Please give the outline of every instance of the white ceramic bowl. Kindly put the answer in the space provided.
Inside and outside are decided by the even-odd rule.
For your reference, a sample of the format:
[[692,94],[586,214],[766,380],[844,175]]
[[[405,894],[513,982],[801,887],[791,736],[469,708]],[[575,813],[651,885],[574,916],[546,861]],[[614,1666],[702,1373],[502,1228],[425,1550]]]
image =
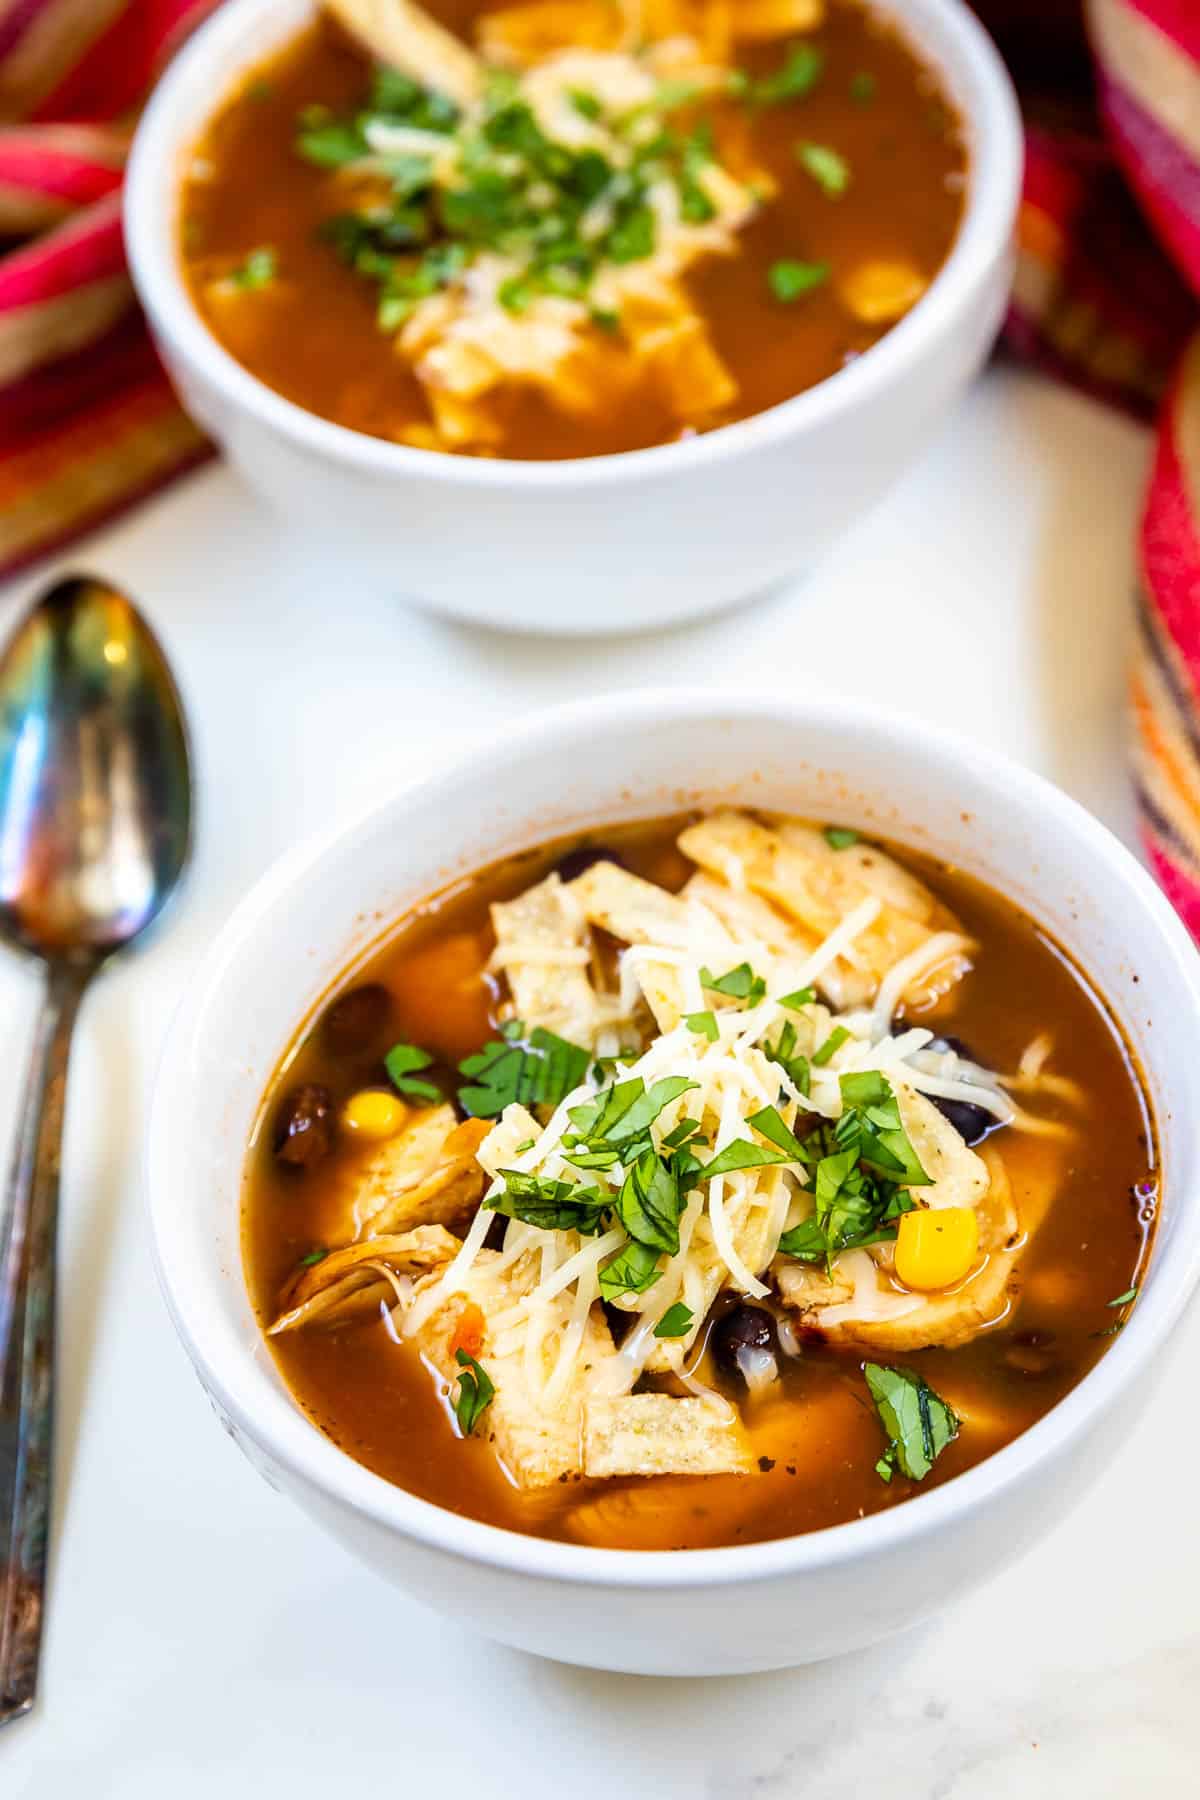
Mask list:
[[[230,920],[197,977],[170,1038],[155,1097],[147,1161],[159,1275],[184,1344],[227,1427],[264,1476],[361,1558],[419,1598],[498,1639],[559,1659],[636,1673],[709,1674],[783,1666],[860,1646],[917,1621],[999,1567],[1050,1526],[1114,1453],[1136,1385],[1148,1381],[1200,1271],[1200,960],[1170,906],[1123,846],[1078,806],[1032,774],[914,721],[845,703],[661,691],[564,707],[468,757],[449,773],[402,794],[322,849],[296,852],[267,877]],[[951,859],[1010,895],[1074,953],[1106,998],[1144,1067],[1163,1152],[1166,1198],[1148,1278],[1123,1331],[1075,1391],[1011,1445],[957,1479],[879,1515],[788,1540],[672,1554],[608,1551],[516,1535],[443,1510],[390,1485],[340,1452],[292,1404],[256,1327],[242,1278],[238,1225],[244,1149],[265,1085],[300,1019],[387,920],[469,870],[558,833],[735,800],[847,822]]]
[[141,120],[126,180],[126,235],[132,273],[161,353],[192,413],[298,529],[324,539],[349,581],[360,576],[431,608],[494,625],[566,632],[643,628],[704,613],[750,595],[817,559],[906,467],[984,358],[1001,321],[1011,270],[1010,246],[1023,157],[1018,116],[1008,77],[986,33],[960,0],[880,0],[878,11],[898,22],[919,52],[938,69],[969,128],[971,171],[966,218],[948,263],[914,311],[867,354],[813,390],[752,419],[680,444],[600,458],[546,464],[453,457],[383,442],[312,416],[259,382],[221,348],[193,307],[181,278],[177,249],[180,173],[203,125],[242,72],[295,33],[314,11],[314,0],[228,0],[174,61]]

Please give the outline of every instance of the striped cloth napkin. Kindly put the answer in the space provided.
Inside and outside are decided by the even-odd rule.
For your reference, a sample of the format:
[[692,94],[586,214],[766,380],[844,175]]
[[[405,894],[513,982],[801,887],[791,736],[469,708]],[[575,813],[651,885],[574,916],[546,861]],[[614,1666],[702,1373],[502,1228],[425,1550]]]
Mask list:
[[[1146,847],[1158,876],[1194,933],[1200,938],[1200,336],[1187,346],[1200,314],[1200,0],[1086,0],[1081,13],[1076,0],[975,0],[1015,73],[1027,117],[1027,163],[1016,278],[1005,338],[1010,351],[1107,401],[1158,421],[1157,445],[1141,529],[1138,644],[1132,676],[1134,761]],[[218,0],[0,0],[0,577],[21,568],[136,501],[209,454],[204,439],[177,404],[141,325],[125,268],[119,218],[121,171],[138,105],[172,51]]]

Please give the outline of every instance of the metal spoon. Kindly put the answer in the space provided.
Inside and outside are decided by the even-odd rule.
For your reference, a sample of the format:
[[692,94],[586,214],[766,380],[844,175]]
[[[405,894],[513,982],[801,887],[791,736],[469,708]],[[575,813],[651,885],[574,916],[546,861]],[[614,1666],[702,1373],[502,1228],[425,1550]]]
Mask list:
[[156,918],[182,875],[192,828],[190,758],[180,700],[160,646],[127,596],[98,580],[79,577],[61,581],[45,594],[0,653],[0,938],[44,960],[46,979],[9,1185],[0,1219],[0,1725],[30,1710],[35,1697],[44,1613],[53,1424],[56,1237],[64,1090],[72,1028],[86,986],[108,956],[132,942]]

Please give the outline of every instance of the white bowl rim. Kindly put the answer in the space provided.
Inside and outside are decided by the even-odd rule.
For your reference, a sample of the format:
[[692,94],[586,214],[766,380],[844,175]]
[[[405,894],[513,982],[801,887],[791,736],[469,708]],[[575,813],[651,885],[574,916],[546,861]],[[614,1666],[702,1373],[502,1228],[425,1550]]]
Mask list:
[[949,256],[918,305],[867,352],[813,387],[760,413],[681,442],[566,461],[530,461],[449,455],[378,439],[310,413],[254,376],[223,348],[196,311],[181,276],[170,210],[159,205],[159,179],[179,150],[176,97],[201,69],[210,72],[222,96],[229,91],[235,72],[251,64],[235,55],[246,28],[273,11],[280,0],[228,0],[192,34],[157,85],[135,133],[124,185],[124,228],[132,278],[153,324],[230,402],[302,449],[377,476],[423,474],[466,488],[569,489],[637,480],[752,452],[782,438],[814,429],[878,395],[906,364],[915,361],[960,310],[972,304],[980,283],[1011,242],[1025,157],[1019,109],[1007,70],[986,30],[962,0],[867,0],[869,7],[908,29],[914,9],[954,43],[975,91],[965,118],[971,138],[968,193],[962,224]]
[[[205,1384],[238,1430],[293,1473],[389,1530],[464,1560],[530,1577],[585,1585],[670,1589],[759,1581],[824,1570],[898,1551],[989,1502],[1070,1448],[1153,1360],[1200,1280],[1200,1197],[1195,1197],[1166,1242],[1156,1242],[1147,1285],[1121,1330],[1093,1368],[1051,1410],[1007,1445],[956,1477],[883,1512],[803,1534],[722,1548],[664,1551],[604,1549],[524,1535],[449,1511],[386,1481],[337,1448],[274,1381],[250,1405],[245,1395],[251,1358],[238,1346],[214,1356],[205,1342],[203,1288],[230,1278],[215,1269],[204,1279],[173,1247],[179,1185],[176,1121],[163,1094],[180,1075],[193,1029],[229,960],[316,863],[349,855],[355,839],[383,814],[419,795],[427,803],[477,763],[485,767],[495,746],[486,737],[436,774],[367,809],[349,826],[297,846],[264,875],[231,915],[197,971],[171,1028],[155,1085],[145,1161],[154,1260],[169,1312]],[[1145,869],[1106,827],[1048,780],[958,734],[868,702],[730,692],[717,687],[636,690],[558,705],[505,733],[504,751],[555,753],[564,734],[586,741],[593,727],[620,721],[631,731],[707,717],[816,721],[836,732],[907,736],[980,782],[1004,785],[1023,810],[1089,847],[1111,869],[1177,968],[1176,1007],[1189,1007],[1200,1031],[1200,956],[1178,916]],[[1172,1121],[1172,1135],[1200,1153],[1199,1107]]]

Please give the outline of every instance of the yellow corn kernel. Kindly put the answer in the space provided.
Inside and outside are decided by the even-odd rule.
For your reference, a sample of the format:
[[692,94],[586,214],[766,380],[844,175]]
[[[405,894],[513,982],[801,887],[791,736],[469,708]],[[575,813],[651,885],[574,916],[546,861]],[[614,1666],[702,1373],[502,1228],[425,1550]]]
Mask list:
[[978,1224],[975,1210],[966,1206],[936,1209],[920,1209],[901,1214],[895,1251],[895,1273],[907,1287],[921,1291],[934,1291],[944,1289],[963,1279],[972,1268],[978,1249]]
[[394,1136],[404,1122],[407,1109],[399,1098],[380,1090],[364,1090],[350,1097],[343,1110],[342,1122],[349,1131],[372,1141],[381,1141]]

